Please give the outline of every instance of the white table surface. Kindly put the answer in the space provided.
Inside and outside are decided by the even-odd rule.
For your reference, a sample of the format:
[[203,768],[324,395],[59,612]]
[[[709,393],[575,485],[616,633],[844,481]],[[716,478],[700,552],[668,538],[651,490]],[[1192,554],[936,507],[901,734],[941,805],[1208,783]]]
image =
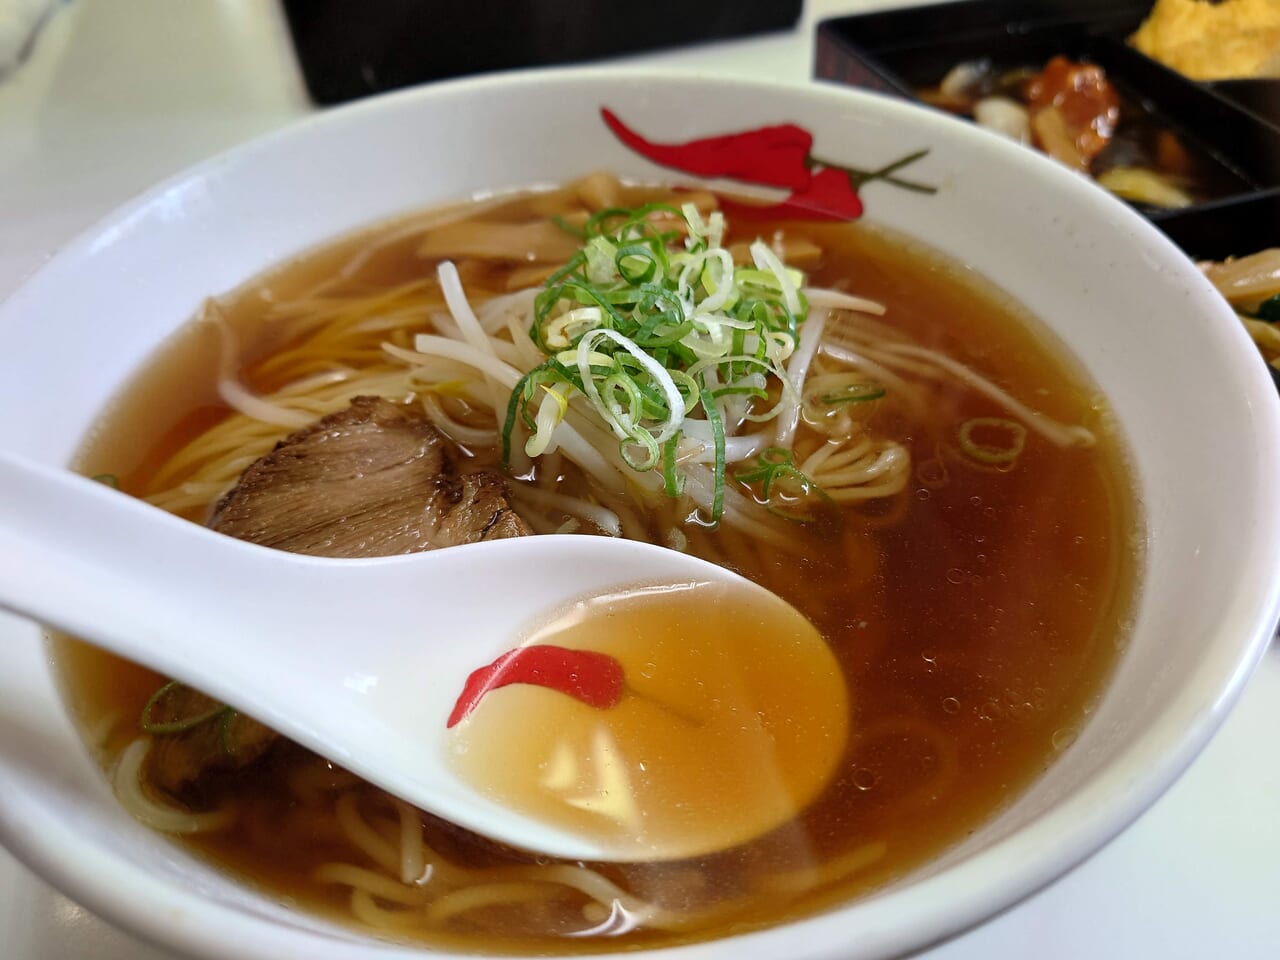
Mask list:
[[[27,63],[0,84],[0,297],[8,293],[68,239],[149,184],[213,153],[310,112],[281,15],[271,0],[75,0],[56,12]],[[925,954],[926,960],[989,960],[1029,956],[1042,960],[1133,960],[1147,957],[1276,960],[1280,955],[1280,646],[1274,644],[1221,733],[1178,784],[1125,834],[1073,873],[1008,913]],[[0,849],[0,960],[178,960],[171,954],[138,942],[55,892]],[[795,32],[641,57],[633,61],[800,81],[811,72],[814,23],[826,16],[887,5],[881,0],[809,0],[804,19]]]

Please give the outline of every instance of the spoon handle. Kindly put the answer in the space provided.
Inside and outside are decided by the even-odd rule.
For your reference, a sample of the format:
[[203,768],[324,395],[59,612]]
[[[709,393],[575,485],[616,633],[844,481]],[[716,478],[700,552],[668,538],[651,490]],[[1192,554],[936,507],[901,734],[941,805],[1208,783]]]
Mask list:
[[[194,564],[207,566],[208,558],[198,549],[192,557],[190,524],[99,483],[62,470],[0,453],[0,607],[71,634],[92,635],[96,644],[167,673],[185,658],[174,640],[189,632],[190,620],[171,598],[171,584],[195,574]],[[210,533],[206,542],[221,539]]]

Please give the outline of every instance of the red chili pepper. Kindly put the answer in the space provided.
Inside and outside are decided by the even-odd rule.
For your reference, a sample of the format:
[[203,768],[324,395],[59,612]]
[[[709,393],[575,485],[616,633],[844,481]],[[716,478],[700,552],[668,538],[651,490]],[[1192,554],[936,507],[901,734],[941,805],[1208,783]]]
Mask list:
[[446,723],[450,729],[471,713],[489,691],[508,685],[520,683],[541,686],[557,691],[598,709],[612,708],[620,702],[624,691],[624,672],[621,663],[615,657],[592,651],[570,649],[553,645],[531,645],[506,652],[489,664],[471,673]]
[[859,218],[863,211],[863,204],[855,190],[849,173],[842,168],[828,167],[812,175],[807,188],[795,191],[781,202],[767,205],[744,203],[722,197],[720,204],[722,210],[731,217],[740,220],[785,218],[796,219],[845,221]]
[[608,108],[601,108],[601,115],[614,134],[629,148],[660,165],[704,177],[721,177],[753,184],[790,188],[798,191],[806,188],[810,180],[808,159],[814,138],[808,131],[793,124],[770,126],[744,132],[694,140],[676,144],[660,144],[649,141],[627,127]]

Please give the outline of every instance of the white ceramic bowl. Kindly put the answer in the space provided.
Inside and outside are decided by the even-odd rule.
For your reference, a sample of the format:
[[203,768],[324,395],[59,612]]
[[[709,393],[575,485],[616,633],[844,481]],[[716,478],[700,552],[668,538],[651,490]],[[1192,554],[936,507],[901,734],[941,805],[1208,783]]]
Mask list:
[[[754,85],[732,80],[591,70],[495,77],[417,90],[328,113],[217,158],[148,192],[75,241],[0,309],[0,444],[47,462],[65,463],[118,387],[206,295],[232,289],[268,266],[362,224],[478,192],[558,182],[602,167],[639,178],[673,177],[621,146],[599,120],[604,105],[653,138],[670,141],[791,121],[813,131],[818,155],[869,169],[921,148],[931,152],[910,171],[941,189],[928,197],[873,183],[863,191],[869,217],[924,240],[990,278],[1040,316],[1076,354],[1108,395],[1130,444],[1149,531],[1147,568],[1131,643],[1099,707],[1073,747],[1003,814],[931,865],[869,898],[785,927],[659,953],[678,958],[865,958],[891,955],[944,938],[1019,900],[1081,861],[1138,816],[1192,760],[1224,717],[1270,638],[1280,591],[1280,515],[1272,486],[1280,473],[1280,414],[1274,389],[1233,316],[1194,268],[1150,226],[1105,193],[1042,157],[952,120],[896,102],[832,88]],[[30,866],[90,908],[138,934],[201,957],[334,959],[407,956],[413,949],[371,942],[285,908],[230,881],[122,814],[67,718],[38,629],[21,621],[0,619],[0,826],[5,844]]]

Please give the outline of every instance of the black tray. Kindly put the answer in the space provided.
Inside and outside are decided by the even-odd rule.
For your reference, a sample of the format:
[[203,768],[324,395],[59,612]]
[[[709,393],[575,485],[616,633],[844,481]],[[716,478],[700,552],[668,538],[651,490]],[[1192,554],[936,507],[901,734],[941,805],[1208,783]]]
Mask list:
[[1185,211],[1156,223],[1159,227],[1193,259],[1218,260],[1251,254],[1260,250],[1280,246],[1280,189],[1244,198],[1240,198]]
[[802,0],[770,0],[766,3],[743,3],[738,0],[648,0],[639,4],[618,3],[613,0],[283,0],[284,11],[309,93],[318,104],[332,104],[417,83],[496,70],[587,61],[646,50],[735,37],[793,27],[801,13]]
[[[917,100],[914,91],[937,83],[954,64],[983,57],[1008,64],[1041,62],[1058,53],[1099,63],[1123,96],[1139,105],[1204,159],[1218,188],[1216,197],[1187,210],[1141,209],[1153,221],[1177,220],[1198,209],[1280,188],[1280,129],[1209,87],[1191,81],[1136,51],[1123,42],[1147,14],[1151,0],[1046,0],[1032,5],[1020,0],[966,0],[832,19],[819,24],[814,76]],[[1264,96],[1250,89],[1248,95]]]
[[1243,78],[1214,81],[1207,84],[1213,91],[1235,103],[1274,126],[1280,127],[1280,79],[1272,78]]

